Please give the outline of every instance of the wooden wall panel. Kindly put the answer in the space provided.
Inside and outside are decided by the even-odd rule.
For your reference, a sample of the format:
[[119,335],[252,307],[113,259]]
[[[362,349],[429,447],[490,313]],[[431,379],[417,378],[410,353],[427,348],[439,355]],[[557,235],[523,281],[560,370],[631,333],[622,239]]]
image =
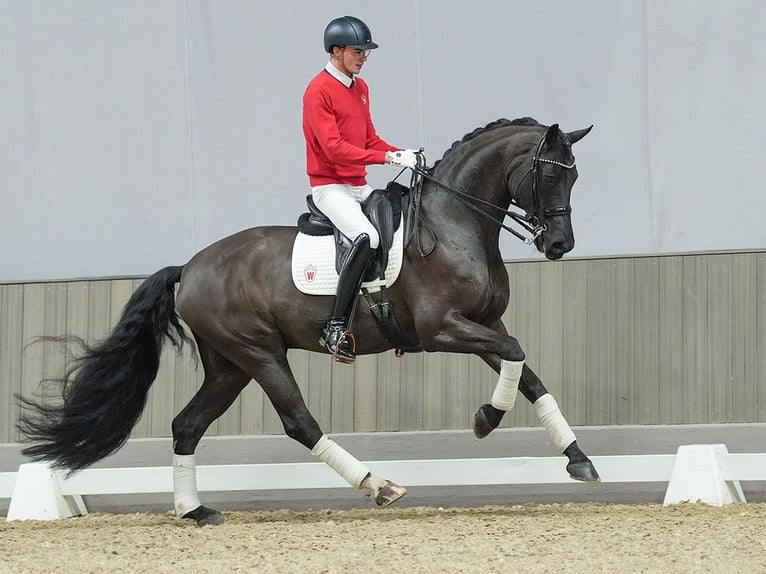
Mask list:
[[[512,302],[503,319],[509,333],[519,340],[530,364],[556,399],[572,425],[766,422],[766,251],[604,259],[507,263]],[[478,357],[446,354],[406,354],[401,360],[391,352],[359,359],[354,366],[333,364],[327,356],[291,350],[288,358],[307,405],[326,433],[470,428],[474,409],[489,401],[498,376]],[[46,394],[40,380],[60,376],[71,362],[58,343],[27,344],[38,336],[72,334],[92,343],[106,336],[141,279],[82,281],[0,285],[0,443],[17,441],[15,392]],[[170,436],[172,419],[202,385],[203,371],[189,345],[179,354],[168,344],[144,414],[134,430],[133,437]],[[212,425],[207,434],[281,434],[283,425],[257,383],[251,383],[222,418]],[[504,418],[503,426],[533,426],[538,424],[530,406],[520,394],[515,409]]]
[[588,370],[587,354],[588,338],[587,275],[587,261],[574,261],[563,267],[562,287],[560,295],[562,299],[562,323],[560,328],[564,342],[562,352],[562,378],[559,405],[571,425],[585,425],[588,420],[587,406]]
[[23,311],[24,289],[22,285],[0,285],[0,442],[10,442],[16,440],[17,434],[15,427],[18,416],[14,395],[21,391],[23,342]]
[[683,310],[684,295],[683,272],[684,266],[682,257],[665,257],[658,260],[659,273],[658,306],[658,337],[657,341],[658,371],[654,378],[650,372],[643,375],[649,380],[656,379],[659,393],[658,411],[660,424],[671,424],[675,421],[684,421],[685,408],[683,386],[684,348],[682,344],[684,333]]
[[636,424],[660,424],[660,402],[665,390],[660,388],[659,371],[659,335],[661,327],[660,310],[660,286],[659,263],[656,257],[651,259],[635,259],[634,290],[632,325],[628,324],[624,327],[634,332],[634,349],[631,379],[633,386],[632,398],[633,404],[632,415]]
[[741,254],[732,257],[732,282],[731,351],[730,356],[732,371],[732,420],[739,422],[755,419],[756,415],[758,374],[756,370],[758,348],[757,327],[757,294],[758,290],[757,275],[757,256],[753,254]]
[[755,317],[756,327],[755,357],[751,367],[754,372],[753,379],[755,383],[755,413],[751,420],[756,420],[760,422],[766,420],[766,253],[761,253],[756,256],[756,278],[755,309],[751,311]]
[[613,362],[620,359],[616,355],[613,343],[611,308],[612,278],[612,268],[615,264],[611,261],[605,266],[603,261],[588,261],[586,281],[586,313],[587,329],[585,335],[587,344],[585,354],[587,373],[585,388],[586,400],[585,404],[586,420],[590,424],[614,424],[616,419],[613,409],[615,389],[612,379]]
[[708,422],[709,406],[707,381],[709,377],[707,369],[708,346],[707,341],[708,326],[707,313],[708,287],[707,256],[692,256],[685,259],[682,279],[683,289],[682,311],[683,331],[680,342],[682,347],[683,363],[682,380],[684,411],[679,422],[690,423],[698,420]]
[[356,373],[354,391],[353,414],[353,426],[354,432],[369,432],[377,429],[377,356],[362,356],[357,358],[355,366]]

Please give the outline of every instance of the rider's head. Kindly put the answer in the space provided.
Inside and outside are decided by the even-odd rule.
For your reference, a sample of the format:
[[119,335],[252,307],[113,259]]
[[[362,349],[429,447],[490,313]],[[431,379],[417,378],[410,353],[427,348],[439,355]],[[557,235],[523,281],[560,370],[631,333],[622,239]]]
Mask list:
[[327,26],[324,33],[324,48],[331,56],[337,68],[347,74],[358,74],[370,51],[379,46],[372,39],[371,32],[367,25],[359,19],[352,16],[345,16],[332,20]]
[[324,45],[325,51],[332,54],[335,46],[342,48],[345,47],[367,51],[377,48],[379,45],[373,42],[371,32],[367,25],[358,18],[351,16],[345,16],[332,20],[327,26],[324,33]]

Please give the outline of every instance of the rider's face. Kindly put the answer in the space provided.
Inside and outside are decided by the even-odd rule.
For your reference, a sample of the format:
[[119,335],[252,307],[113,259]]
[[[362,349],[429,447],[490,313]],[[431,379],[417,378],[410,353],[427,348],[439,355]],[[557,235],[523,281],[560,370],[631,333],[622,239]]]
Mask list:
[[369,54],[369,50],[364,50],[348,47],[342,48],[335,48],[335,53],[340,71],[349,76],[359,74],[363,65],[366,61]]

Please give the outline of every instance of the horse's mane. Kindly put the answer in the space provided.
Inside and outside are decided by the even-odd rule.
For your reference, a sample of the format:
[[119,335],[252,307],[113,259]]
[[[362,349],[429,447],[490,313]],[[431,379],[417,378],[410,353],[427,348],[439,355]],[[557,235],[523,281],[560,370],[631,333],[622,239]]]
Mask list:
[[502,118],[489,123],[482,127],[477,128],[471,132],[467,134],[461,139],[454,142],[450,148],[446,151],[441,159],[436,161],[428,171],[432,174],[439,163],[447,157],[453,151],[464,143],[473,139],[480,135],[493,130],[509,126],[542,126],[539,122],[533,118],[529,117],[523,117],[512,120]]

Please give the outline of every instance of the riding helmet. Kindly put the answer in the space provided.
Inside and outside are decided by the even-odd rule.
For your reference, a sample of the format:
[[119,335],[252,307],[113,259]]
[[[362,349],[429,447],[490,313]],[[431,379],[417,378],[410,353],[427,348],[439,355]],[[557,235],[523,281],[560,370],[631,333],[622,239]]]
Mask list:
[[365,23],[356,17],[350,16],[333,19],[327,26],[324,33],[324,46],[326,52],[332,53],[332,46],[347,47],[365,50],[375,49],[379,46],[372,41],[371,31]]

